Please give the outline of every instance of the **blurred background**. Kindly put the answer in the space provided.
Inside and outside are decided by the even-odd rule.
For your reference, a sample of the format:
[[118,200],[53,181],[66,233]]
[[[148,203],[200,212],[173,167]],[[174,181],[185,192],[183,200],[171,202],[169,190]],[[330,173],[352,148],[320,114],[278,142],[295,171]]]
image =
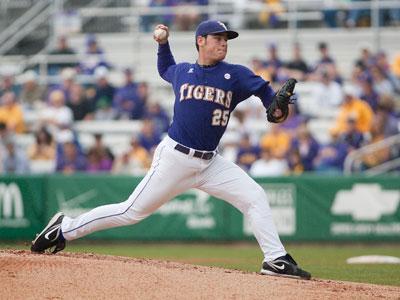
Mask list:
[[39,1],[2,1],[0,8],[0,87],[1,173],[43,173],[106,172],[143,175],[149,167],[153,150],[165,133],[170,123],[174,98],[170,86],[159,77],[156,67],[156,45],[152,39],[154,24],[163,23],[170,27],[172,49],[177,61],[194,61],[196,57],[193,32],[200,21],[209,18],[221,20],[240,32],[240,38],[231,42],[227,60],[246,65],[277,88],[289,77],[296,77],[300,82],[296,90],[298,97],[288,121],[280,125],[267,124],[264,109],[257,99],[249,99],[232,114],[229,126],[220,146],[223,155],[236,162],[253,176],[277,176],[307,172],[346,174],[358,172],[377,174],[399,171],[400,53],[400,3],[396,1],[363,1],[193,0],[157,0]]
[[[267,124],[264,107],[256,97],[240,104],[232,115],[219,149],[223,156],[235,162],[254,178],[277,177],[278,181],[262,180],[277,215],[278,228],[281,234],[298,239],[352,238],[356,236],[366,239],[384,236],[399,240],[400,104],[400,1],[326,0],[294,1],[274,0],[97,0],[87,1],[65,0],[2,0],[0,6],[0,201],[0,226],[10,228],[6,236],[13,239],[16,228],[31,226],[32,231],[40,228],[48,216],[59,209],[75,214],[100,204],[125,199],[136,182],[130,178],[121,181],[119,175],[142,177],[149,167],[154,149],[165,134],[171,121],[174,97],[170,86],[159,77],[156,66],[157,45],[152,38],[153,25],[164,23],[171,28],[170,43],[177,62],[195,61],[196,53],[193,32],[199,22],[208,18],[221,20],[240,33],[240,37],[229,42],[227,61],[246,65],[277,89],[289,76],[298,79],[296,104],[292,106],[288,120],[282,124]],[[218,206],[206,206],[208,197],[191,191],[178,201],[192,204],[178,208],[172,205],[164,207],[157,215],[187,214],[182,221],[188,229],[187,237],[216,237],[213,235],[193,234],[192,228],[218,228],[218,217],[225,208],[212,217],[203,217]],[[319,220],[312,220],[314,215],[325,216],[326,230],[317,231]],[[239,232],[251,233],[245,220]],[[300,225],[308,224],[310,231],[299,232]],[[329,223],[335,214],[343,223]],[[226,238],[230,235],[222,229],[221,236]],[[326,188],[325,194],[321,194],[321,186]],[[177,237],[171,228],[171,238]],[[86,173],[102,177],[90,177]]]

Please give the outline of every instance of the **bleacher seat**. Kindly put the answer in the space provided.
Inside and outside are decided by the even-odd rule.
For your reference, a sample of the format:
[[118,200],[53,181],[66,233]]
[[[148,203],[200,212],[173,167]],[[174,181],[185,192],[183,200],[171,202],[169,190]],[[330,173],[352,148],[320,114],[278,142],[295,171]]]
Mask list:
[[31,173],[36,174],[42,174],[53,173],[55,169],[56,165],[54,164],[57,162],[50,160],[31,160],[30,163],[30,167]]

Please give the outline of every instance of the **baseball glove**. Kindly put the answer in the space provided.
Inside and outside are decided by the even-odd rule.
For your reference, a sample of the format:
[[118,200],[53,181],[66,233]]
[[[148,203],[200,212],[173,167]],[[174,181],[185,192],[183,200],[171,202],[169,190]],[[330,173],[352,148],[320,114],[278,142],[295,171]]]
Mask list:
[[279,123],[285,121],[289,113],[289,104],[293,103],[292,97],[294,94],[294,90],[297,80],[293,78],[289,78],[273,97],[273,101],[267,109],[267,121],[274,123]]

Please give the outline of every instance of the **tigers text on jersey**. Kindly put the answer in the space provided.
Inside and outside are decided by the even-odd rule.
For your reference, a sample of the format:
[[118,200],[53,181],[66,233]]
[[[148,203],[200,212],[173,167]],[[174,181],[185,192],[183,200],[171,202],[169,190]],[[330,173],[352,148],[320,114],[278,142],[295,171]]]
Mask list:
[[188,147],[199,150],[212,151],[216,149],[222,136],[226,129],[231,113],[238,104],[252,95],[258,96],[266,108],[271,104],[274,92],[267,82],[244,66],[231,64],[222,61],[211,67],[203,67],[198,64],[182,63],[176,64],[168,44],[159,45],[158,56],[158,70],[161,77],[173,85],[175,100],[173,121],[168,131],[168,135],[174,140]]

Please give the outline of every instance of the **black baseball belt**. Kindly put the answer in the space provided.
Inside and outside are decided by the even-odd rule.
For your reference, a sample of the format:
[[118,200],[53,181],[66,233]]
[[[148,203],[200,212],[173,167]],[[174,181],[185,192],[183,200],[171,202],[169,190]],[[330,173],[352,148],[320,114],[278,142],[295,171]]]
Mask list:
[[[211,151],[212,152],[205,151],[201,151],[195,150],[193,154],[193,157],[200,158],[200,159],[209,160],[213,158],[215,154],[215,152]],[[179,144],[178,144],[173,148],[176,150],[187,155],[189,155],[191,149],[183,145]]]

